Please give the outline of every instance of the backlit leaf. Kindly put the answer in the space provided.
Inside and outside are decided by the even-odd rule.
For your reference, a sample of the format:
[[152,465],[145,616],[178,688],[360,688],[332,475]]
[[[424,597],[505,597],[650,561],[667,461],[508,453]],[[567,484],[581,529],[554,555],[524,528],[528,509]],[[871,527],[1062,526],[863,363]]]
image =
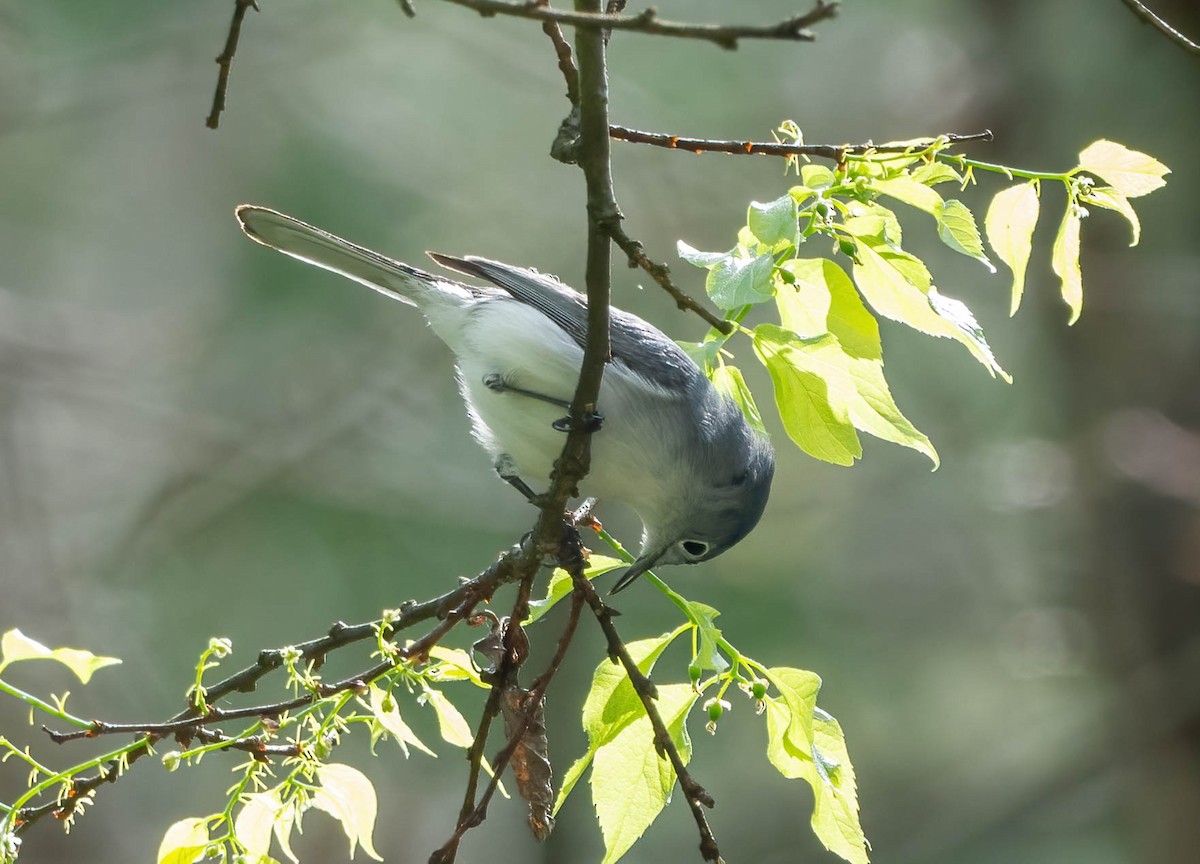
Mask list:
[[0,673],[11,663],[25,660],[40,659],[52,660],[64,665],[72,671],[83,684],[87,684],[94,672],[101,668],[122,663],[121,659],[110,657],[98,656],[86,650],[67,648],[52,649],[26,636],[18,629],[14,628],[5,632],[0,639]]
[[1140,240],[1140,222],[1132,206],[1126,197],[1112,187],[1098,187],[1080,196],[1081,203],[1092,205],[1117,212],[1124,216],[1131,226],[1132,234],[1130,246],[1136,246]]
[[927,185],[918,182],[905,175],[890,179],[875,181],[871,187],[882,194],[900,201],[936,217],[938,213],[938,208],[943,202],[942,197]]
[[770,299],[773,293],[772,278],[774,259],[770,254],[763,254],[752,258],[735,255],[726,256],[710,269],[706,282],[706,291],[714,303],[722,309],[727,310],[747,305],[760,303]]
[[325,811],[340,822],[349,841],[351,858],[359,844],[368,856],[378,861],[383,860],[373,848],[372,837],[377,811],[377,800],[375,790],[369,779],[361,772],[349,765],[330,763],[317,768],[316,773],[321,785],[313,794],[312,801],[313,806]]
[[985,218],[985,229],[989,243],[998,256],[1013,272],[1010,314],[1016,314],[1023,294],[1026,271],[1032,247],[1031,242],[1033,233],[1039,214],[1039,201],[1036,186],[1031,183],[1023,183],[1004,190],[995,195]]
[[939,237],[949,247],[984,264],[991,272],[995,272],[995,268],[985,254],[979,232],[972,212],[960,201],[952,199],[943,202],[935,208],[934,214],[937,220]]
[[798,228],[797,219],[797,202],[789,193],[768,203],[751,202],[748,209],[747,225],[758,240],[769,248],[782,242],[795,243]]
[[746,383],[740,369],[734,366],[721,363],[714,370],[711,380],[717,391],[727,396],[739,407],[750,426],[758,432],[766,434],[766,430],[750,389]]
[[1099,176],[1118,192],[1128,198],[1145,195],[1165,185],[1164,176],[1171,171],[1162,163],[1147,154],[1132,150],[1112,141],[1100,140],[1090,145],[1080,153],[1079,167],[1088,172]]
[[1061,293],[1070,310],[1069,324],[1074,324],[1079,318],[1083,306],[1082,277],[1079,260],[1081,219],[1074,206],[1069,203],[1053,247],[1052,254],[1052,268],[1061,281]]
[[159,847],[156,860],[158,864],[190,864],[202,858],[203,854],[209,843],[209,835],[208,826],[210,818],[186,818],[173,823],[166,831]]

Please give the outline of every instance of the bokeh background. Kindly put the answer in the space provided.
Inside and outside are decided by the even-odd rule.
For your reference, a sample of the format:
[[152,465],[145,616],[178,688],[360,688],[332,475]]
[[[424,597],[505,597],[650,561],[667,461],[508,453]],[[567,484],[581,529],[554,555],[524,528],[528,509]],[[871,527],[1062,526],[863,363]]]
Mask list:
[[[409,21],[393,1],[269,3],[248,16],[220,131],[204,129],[232,2],[43,0],[0,6],[0,626],[125,659],[83,688],[46,666],[11,670],[14,681],[42,692],[71,689],[76,712],[114,720],[166,717],[178,709],[196,657],[211,635],[233,639],[235,669],[257,653],[440,591],[480,569],[533,523],[470,440],[444,348],[409,309],[245,242],[231,215],[238,202],[264,203],[418,264],[425,248],[490,255],[582,281],[584,218],[581,176],[545,155],[567,104],[549,45],[535,24],[493,19],[427,0]],[[1084,223],[1085,314],[1069,329],[1048,260],[1062,194],[1047,186],[1024,308],[1008,319],[1008,280],[945,250],[916,222],[909,245],[929,259],[941,289],[970,303],[1015,384],[995,382],[959,347],[884,323],[889,376],[900,406],[938,445],[944,465],[872,440],[852,471],[819,464],[794,450],[772,418],[781,457],[772,502],[756,534],[715,563],[666,574],[683,593],[721,608],[726,636],[754,658],[823,675],[822,705],[844,723],[859,776],[863,821],[879,863],[1166,864],[1195,861],[1200,842],[1200,285],[1197,219],[1200,64],[1136,20],[1118,0],[912,0],[883,4],[849,2],[814,44],[746,43],[735,53],[696,43],[619,34],[611,45],[613,121],[678,134],[765,139],[782,118],[796,119],[810,141],[876,141],[991,127],[998,139],[971,154],[1034,169],[1061,169],[1101,136],[1153,154],[1174,169],[1166,189],[1138,201],[1145,239],[1133,250],[1120,217],[1100,211]],[[727,249],[751,199],[774,199],[789,185],[778,160],[689,155],[615,144],[616,187],[631,230],[695,292],[702,275],[673,259],[674,242]],[[695,724],[695,773],[719,801],[711,819],[727,859],[758,862],[833,861],[807,832],[808,789],[780,779],[763,758],[763,735],[748,703],[736,701],[715,739]],[[67,839],[50,823],[27,834],[23,862],[145,862],[172,820],[217,811],[235,761],[217,756],[172,776],[148,761],[103,795]],[[376,847],[394,864],[424,861],[451,828],[466,767],[455,751],[405,761],[391,743],[369,764],[359,741],[343,757],[369,770],[381,795]],[[601,848],[585,789],[578,790],[546,845],[528,839],[519,802],[497,802],[487,826],[468,835],[461,861],[598,861]],[[577,710],[603,644],[587,625],[550,703],[551,749],[560,773],[584,747]],[[622,267],[615,270],[617,302],[686,340],[700,325]],[[697,841],[686,807],[677,799],[627,860],[690,860]],[[675,611],[645,584],[620,597],[622,632],[633,639],[675,627]],[[705,0],[662,7],[671,18],[773,21],[796,10],[780,0],[738,5]],[[297,848],[306,861],[343,861],[346,841],[331,820],[314,813]],[[85,744],[49,753],[16,704],[0,703],[1,728],[59,765],[84,758]],[[1198,37],[1200,12],[1190,0],[1155,0],[1157,10]],[[0,767],[0,800],[11,800],[25,773],[12,762]],[[633,541],[637,522],[611,507],[606,524]],[[979,210],[999,185],[989,176],[966,200]],[[683,675],[687,657],[668,655],[663,674]],[[436,727],[413,708],[414,724],[432,741]],[[558,618],[535,636],[547,646]],[[769,381],[751,376],[765,404]]]

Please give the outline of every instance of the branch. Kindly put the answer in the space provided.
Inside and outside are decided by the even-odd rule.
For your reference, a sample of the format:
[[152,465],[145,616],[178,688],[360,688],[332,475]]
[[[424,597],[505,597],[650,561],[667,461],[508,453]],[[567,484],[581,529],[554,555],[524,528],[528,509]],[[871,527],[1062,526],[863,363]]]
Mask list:
[[1187,37],[1147,7],[1139,0],[1121,0],[1143,23],[1149,24],[1159,30],[1168,40],[1194,55],[1200,56],[1200,45]]
[[716,839],[708,823],[704,810],[714,806],[714,799],[689,773],[656,706],[657,691],[653,683],[637,666],[612,622],[613,612],[599,596],[591,582],[584,577],[582,566],[582,546],[576,533],[573,538],[579,546],[577,556],[580,563],[573,566],[563,565],[571,575],[577,592],[581,593],[591,609],[607,639],[609,656],[621,663],[653,726],[656,751],[670,760],[701,837],[700,849],[705,861],[722,862]]
[[256,0],[235,0],[235,6],[223,52],[216,59],[219,69],[219,75],[211,109],[205,125],[212,130],[218,128],[220,115],[225,108],[226,96],[232,63],[237,49],[242,23],[248,8],[254,7],[255,11],[260,11]]
[[[670,134],[646,132],[613,125],[608,130],[613,139],[694,153],[716,152],[737,155],[761,155],[781,157],[812,156],[840,161],[847,155],[862,155],[872,153],[904,153],[914,149],[914,144],[876,145],[871,142],[838,145],[816,144],[791,144],[779,142],[762,142],[689,138]],[[972,141],[991,141],[994,137],[989,129],[978,133],[964,134],[945,134],[929,141],[943,140],[950,144]]]
[[641,268],[653,278],[657,284],[669,293],[675,301],[679,309],[694,312],[713,328],[727,335],[734,331],[734,323],[715,315],[675,285],[670,277],[670,268],[665,264],[653,261],[646,256],[642,243],[629,237],[619,222],[612,222],[605,226],[611,239],[625,252],[631,268]]
[[652,7],[634,15],[604,14],[598,11],[570,12],[556,9],[535,0],[521,3],[504,0],[447,0],[452,3],[473,9],[486,17],[505,15],[542,21],[550,21],[587,30],[621,30],[655,35],[695,39],[711,42],[725,49],[735,50],[740,39],[758,39],[814,42],[816,36],[808,27],[837,16],[839,6],[832,0],[817,0],[810,11],[771,25],[723,25],[674,22],[660,19]]

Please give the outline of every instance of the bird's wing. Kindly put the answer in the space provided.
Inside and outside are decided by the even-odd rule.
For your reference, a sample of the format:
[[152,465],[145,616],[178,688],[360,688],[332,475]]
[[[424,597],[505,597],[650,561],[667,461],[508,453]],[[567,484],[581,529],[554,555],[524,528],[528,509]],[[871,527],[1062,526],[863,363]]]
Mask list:
[[[581,348],[585,345],[587,328],[587,303],[585,297],[551,276],[475,256],[459,257],[430,252],[430,257],[447,268],[484,279],[500,287],[514,298],[540,311],[564,330]],[[681,390],[703,378],[698,368],[678,345],[659,330],[638,317],[614,308],[611,312],[610,340],[613,358],[659,387],[669,390]]]

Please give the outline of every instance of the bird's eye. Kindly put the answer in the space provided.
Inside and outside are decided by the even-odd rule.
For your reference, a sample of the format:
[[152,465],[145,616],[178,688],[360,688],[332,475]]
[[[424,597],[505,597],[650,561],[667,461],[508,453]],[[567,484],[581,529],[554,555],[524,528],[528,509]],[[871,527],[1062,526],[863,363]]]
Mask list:
[[682,550],[690,557],[698,559],[705,555],[709,549],[709,545],[705,542],[693,540],[686,540],[681,543]]

